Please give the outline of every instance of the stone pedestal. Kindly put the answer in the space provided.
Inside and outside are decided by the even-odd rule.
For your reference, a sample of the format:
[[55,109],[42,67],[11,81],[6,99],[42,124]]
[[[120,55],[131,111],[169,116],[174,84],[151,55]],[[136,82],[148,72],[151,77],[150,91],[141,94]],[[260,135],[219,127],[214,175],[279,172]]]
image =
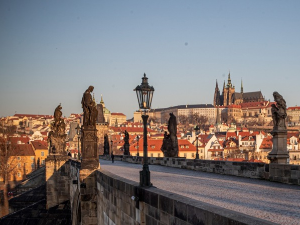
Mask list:
[[270,161],[270,163],[285,164],[287,164],[287,160],[289,157],[289,155],[287,149],[287,131],[286,129],[284,130],[274,130],[270,133],[273,135],[273,146],[272,151],[268,154],[268,158]]
[[130,145],[127,143],[125,144],[124,145],[124,155],[130,155],[130,153],[129,149]]
[[48,209],[70,199],[70,189],[69,191],[70,186],[69,173],[70,173],[69,168],[68,161],[70,157],[66,155],[49,155],[46,159],[45,161],[46,165],[46,191],[47,203],[46,208]]
[[81,206],[81,211],[82,225],[97,225],[97,212],[96,191],[95,171],[100,168],[99,160],[98,156],[97,147],[97,129],[93,126],[82,126],[82,157],[80,173],[80,184]]
[[99,163],[99,161],[97,151],[97,129],[93,126],[82,126],[82,136],[81,140],[82,142],[81,144],[82,148],[81,152],[82,156],[81,168],[84,169],[94,170],[100,168]]

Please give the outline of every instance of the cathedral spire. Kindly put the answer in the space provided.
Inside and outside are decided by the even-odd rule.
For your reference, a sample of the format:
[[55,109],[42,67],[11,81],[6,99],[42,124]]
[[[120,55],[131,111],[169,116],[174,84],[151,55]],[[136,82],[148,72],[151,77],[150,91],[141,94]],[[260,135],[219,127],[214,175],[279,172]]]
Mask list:
[[232,87],[230,75],[230,71],[229,70],[228,79],[228,84],[227,85],[228,87]]

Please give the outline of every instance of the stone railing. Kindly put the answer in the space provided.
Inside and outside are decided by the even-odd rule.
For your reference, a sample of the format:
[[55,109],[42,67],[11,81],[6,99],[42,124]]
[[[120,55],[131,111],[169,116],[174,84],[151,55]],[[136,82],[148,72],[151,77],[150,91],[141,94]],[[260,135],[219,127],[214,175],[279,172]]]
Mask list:
[[187,225],[202,224],[210,225],[215,224],[222,225],[233,224],[238,225],[253,224],[268,225],[275,224],[270,222],[212,205],[195,200],[166,191],[161,190],[154,187],[147,188],[143,188],[137,183],[118,176],[104,170],[96,170],[97,196],[97,215],[98,224],[183,224]]
[[[220,174],[237,176],[250,178],[261,179],[278,182],[290,184],[300,185],[300,165],[280,164],[270,164],[250,162],[240,162],[224,161],[204,160],[200,160],[181,158],[173,158],[161,157],[157,158],[153,157],[149,157],[149,165],[159,165],[184,169],[196,170],[197,171],[208,172]],[[143,157],[129,156],[120,156],[116,155],[115,158],[116,161],[123,161],[131,163],[142,164]],[[110,158],[107,156],[100,156],[100,159],[104,159],[108,160]]]

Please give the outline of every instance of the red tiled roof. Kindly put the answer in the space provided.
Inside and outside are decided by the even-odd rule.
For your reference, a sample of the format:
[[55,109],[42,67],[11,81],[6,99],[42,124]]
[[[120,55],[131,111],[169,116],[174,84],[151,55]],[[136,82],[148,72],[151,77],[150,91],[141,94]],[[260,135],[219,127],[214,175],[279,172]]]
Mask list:
[[23,136],[21,137],[9,137],[8,140],[13,144],[18,144],[18,142],[19,142],[23,144],[28,144],[30,139],[28,136]]
[[274,104],[274,102],[264,101],[260,102],[250,102],[242,103],[240,104],[243,109],[248,108],[262,108],[271,107],[271,104]]
[[[125,130],[129,133],[143,133],[143,127],[111,127],[109,128],[115,132],[120,132],[124,133],[125,131]],[[151,133],[155,132],[154,130],[147,128],[147,132],[153,132]]]
[[232,105],[228,105],[227,108],[241,108],[241,105],[237,105],[233,104]]
[[266,137],[268,138],[264,138],[260,146],[260,149],[271,149],[272,147],[272,143],[273,145],[272,140],[272,138],[270,137]]
[[43,141],[31,141],[31,143],[33,146],[35,150],[40,149],[47,150],[48,149],[47,144]]
[[12,156],[35,156],[35,153],[32,147],[32,145],[28,144],[18,144],[16,145],[15,145],[11,153]]
[[296,110],[300,110],[300,106],[296,106],[294,107],[288,107],[287,110],[291,111]]
[[116,115],[123,116],[127,116],[122,113],[111,113],[111,115]]

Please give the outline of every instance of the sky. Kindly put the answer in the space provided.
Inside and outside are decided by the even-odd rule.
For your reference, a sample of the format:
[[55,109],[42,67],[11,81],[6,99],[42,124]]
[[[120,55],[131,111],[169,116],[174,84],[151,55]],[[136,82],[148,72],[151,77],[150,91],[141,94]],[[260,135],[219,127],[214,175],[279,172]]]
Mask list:
[[277,90],[284,98],[289,106],[300,105],[299,91],[300,71],[300,1],[256,0],[252,1],[238,0],[201,1],[157,0],[148,1],[98,0],[78,1],[58,0],[45,1],[35,0],[0,0],[0,116],[10,116],[16,113],[25,114],[43,114],[52,115],[56,107],[61,103],[63,115],[67,117],[72,113],[82,113],[81,97],[90,84],[95,87],[94,94],[96,101],[100,102],[102,94],[106,107],[112,112],[123,112],[129,120],[138,108],[138,104],[134,88],[141,83],[142,74],[146,73],[149,83],[155,90],[151,108],[160,108],[186,104],[212,104],[216,79],[221,88],[230,71],[232,82],[238,93],[243,80],[244,92],[261,91],[267,100],[273,101],[272,93]]

